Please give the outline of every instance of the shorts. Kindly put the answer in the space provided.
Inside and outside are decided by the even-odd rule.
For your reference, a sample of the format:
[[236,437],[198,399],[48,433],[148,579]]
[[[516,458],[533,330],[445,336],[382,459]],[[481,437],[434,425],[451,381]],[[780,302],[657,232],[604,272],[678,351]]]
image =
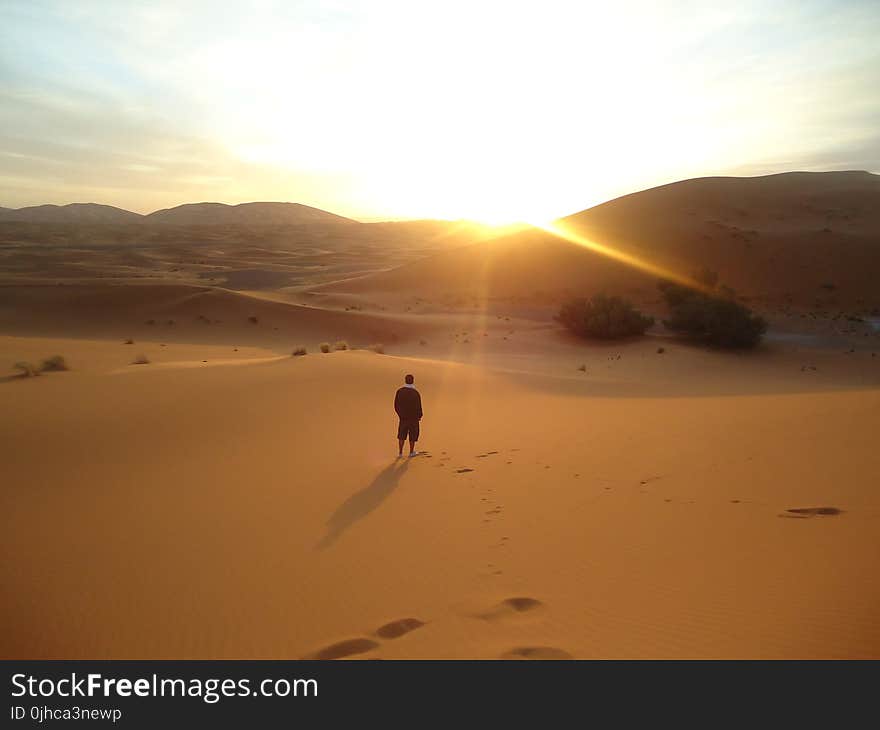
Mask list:
[[400,420],[397,436],[399,440],[405,440],[408,438],[414,442],[418,441],[420,433],[420,425],[418,420]]

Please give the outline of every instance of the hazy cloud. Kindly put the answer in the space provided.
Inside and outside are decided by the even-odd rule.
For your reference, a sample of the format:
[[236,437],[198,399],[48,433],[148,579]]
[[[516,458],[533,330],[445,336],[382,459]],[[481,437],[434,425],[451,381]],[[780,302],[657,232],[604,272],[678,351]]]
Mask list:
[[838,1],[718,3],[629,1],[620,3],[375,0],[368,2],[61,2],[8,0],[0,4],[0,206],[95,200],[143,211],[193,200],[290,199],[351,215],[558,216],[618,194],[688,176],[843,167],[880,171],[880,43],[880,6],[875,2]]

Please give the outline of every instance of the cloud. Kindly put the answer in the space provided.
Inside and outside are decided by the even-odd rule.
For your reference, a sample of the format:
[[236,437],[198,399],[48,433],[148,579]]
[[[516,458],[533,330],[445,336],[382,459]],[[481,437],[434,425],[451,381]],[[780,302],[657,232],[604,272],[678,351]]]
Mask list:
[[878,170],[877,123],[880,118],[880,13],[875,2],[742,2],[735,4],[624,2],[614,4],[547,0],[543,3],[374,0],[367,4],[319,0],[238,4],[150,2],[80,2],[5,2],[0,7],[0,206],[93,199],[141,211],[191,200],[289,199],[353,215],[497,215],[554,217],[622,193],[684,177],[748,170],[829,169],[837,165]]

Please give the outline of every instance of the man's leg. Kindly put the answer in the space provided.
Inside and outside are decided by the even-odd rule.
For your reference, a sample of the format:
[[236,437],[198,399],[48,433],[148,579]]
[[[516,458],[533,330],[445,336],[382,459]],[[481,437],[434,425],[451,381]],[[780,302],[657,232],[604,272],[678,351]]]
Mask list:
[[403,447],[405,442],[405,439],[398,439],[399,443],[399,456],[402,456]]
[[409,455],[413,456],[415,452],[415,445],[419,438],[420,433],[419,422],[414,422],[409,425],[408,433],[410,450]]

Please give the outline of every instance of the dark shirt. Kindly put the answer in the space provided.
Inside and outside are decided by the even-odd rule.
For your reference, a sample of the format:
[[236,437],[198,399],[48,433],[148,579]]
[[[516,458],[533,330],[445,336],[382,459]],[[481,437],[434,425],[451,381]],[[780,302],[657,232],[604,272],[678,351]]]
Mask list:
[[396,393],[394,403],[395,411],[402,421],[407,421],[420,420],[423,416],[420,394],[416,389],[407,387],[400,387]]

